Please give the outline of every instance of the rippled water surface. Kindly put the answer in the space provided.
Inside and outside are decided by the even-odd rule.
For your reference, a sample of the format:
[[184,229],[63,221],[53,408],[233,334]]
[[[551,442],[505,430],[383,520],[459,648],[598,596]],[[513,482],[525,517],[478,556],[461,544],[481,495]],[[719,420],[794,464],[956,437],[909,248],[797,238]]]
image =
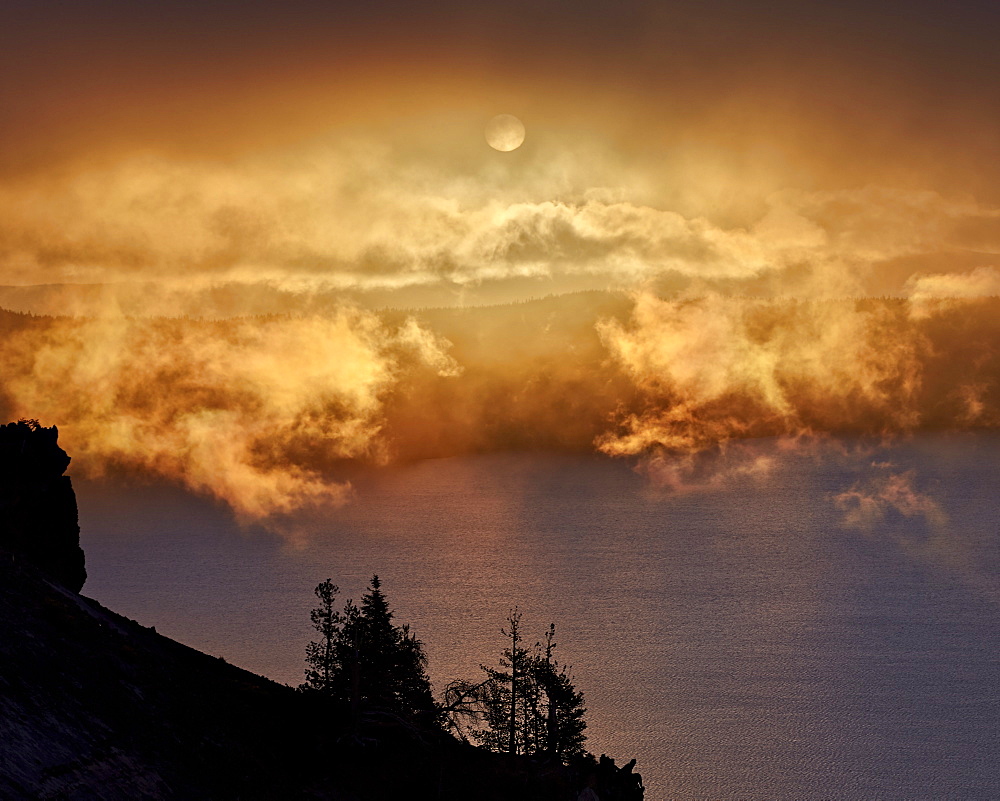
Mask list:
[[359,598],[371,573],[378,572],[399,618],[424,639],[436,686],[454,677],[471,677],[504,646],[498,632],[509,607],[520,606],[531,635],[556,622],[560,655],[571,664],[588,701],[591,750],[638,760],[651,799],[1000,799],[1000,504],[1000,439],[984,436],[931,436],[876,450],[851,441],[789,451],[765,441],[718,458],[694,484],[679,492],[659,490],[629,464],[595,457],[502,455],[439,460],[354,476],[356,501],[289,539],[233,524],[225,509],[175,488],[76,481],[90,577],[84,593],[172,637],[285,683],[300,683],[313,587],[329,575],[348,597]]

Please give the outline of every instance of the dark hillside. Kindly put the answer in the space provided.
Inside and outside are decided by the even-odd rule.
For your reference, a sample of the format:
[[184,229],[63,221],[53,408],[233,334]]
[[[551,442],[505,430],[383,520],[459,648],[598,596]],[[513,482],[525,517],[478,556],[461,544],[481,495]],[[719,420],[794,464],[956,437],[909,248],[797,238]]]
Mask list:
[[82,565],[73,489],[61,474],[70,460],[56,444],[56,430],[20,422],[0,429],[2,472],[0,499],[24,499],[25,487],[36,489],[54,476],[62,504],[74,514],[52,514],[42,495],[30,504],[8,502],[0,507],[0,531],[27,533],[0,541],[0,800],[36,799],[320,799],[354,801],[406,798],[496,801],[501,799],[573,801],[585,778],[562,765],[484,752],[432,727],[422,728],[392,716],[367,714],[352,728],[341,709],[324,696],[283,686],[178,643],[117,614],[75,591],[83,579],[68,579],[52,565]]
[[[300,773],[311,755],[303,744],[302,705],[294,692],[163,637],[49,581],[29,567],[17,567],[4,560],[0,582],[0,798],[104,798],[175,797],[179,798],[280,797],[288,773]],[[310,777],[303,775],[298,783],[303,792]],[[342,797],[332,792],[320,797]]]
[[348,735],[347,724],[318,698],[275,683],[170,640],[44,578],[36,569],[3,560],[0,574],[0,799],[124,799],[151,798],[206,799],[386,799],[418,796],[430,799],[575,799],[578,779],[562,767],[545,767],[524,758],[509,759],[465,745],[440,732],[416,730],[395,721],[369,720],[359,736]]

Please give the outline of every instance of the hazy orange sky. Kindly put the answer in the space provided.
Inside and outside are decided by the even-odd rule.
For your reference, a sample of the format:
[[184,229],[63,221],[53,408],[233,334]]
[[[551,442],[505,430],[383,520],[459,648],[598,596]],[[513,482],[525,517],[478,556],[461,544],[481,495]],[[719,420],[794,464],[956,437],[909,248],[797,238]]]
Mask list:
[[[993,268],[1000,246],[1000,104],[995,5],[978,3],[458,3],[414,4],[41,2],[5,5],[0,52],[0,284],[179,282],[270,282],[292,290],[411,290],[396,298],[404,303],[480,302],[576,289],[643,284],[675,289],[696,280],[724,282],[741,292],[903,292],[910,276]],[[516,114],[527,124],[527,142],[512,153],[495,153],[483,143],[482,126],[500,111]]]
[[[995,426],[1000,419],[993,296],[1000,295],[1000,53],[1000,6],[983,3],[513,2],[507,3],[363,4],[246,2],[4,2],[0,25],[0,307],[64,316],[47,322],[5,317],[3,409],[59,425],[78,468],[96,472],[122,463],[176,478],[254,518],[350,494],[324,472],[343,458],[377,462],[506,448],[589,448],[666,465],[739,437],[780,434],[796,440],[845,430],[880,435],[931,427]],[[528,130],[522,147],[502,154],[485,144],[483,128],[499,112],[517,115]],[[429,309],[503,303],[582,290],[615,292],[453,317]],[[841,299],[886,294],[899,300],[867,305]],[[265,321],[229,318],[268,312],[292,313]]]

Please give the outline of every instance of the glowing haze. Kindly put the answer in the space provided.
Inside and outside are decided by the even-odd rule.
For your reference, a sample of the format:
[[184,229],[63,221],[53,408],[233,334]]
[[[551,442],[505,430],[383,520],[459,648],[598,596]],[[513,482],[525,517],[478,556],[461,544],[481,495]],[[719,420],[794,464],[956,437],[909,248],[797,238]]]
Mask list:
[[[995,85],[999,57],[987,34],[1000,22],[993,8],[940,9],[936,4],[670,4],[575,5],[569,10],[445,3],[428,12],[383,3],[347,11],[307,3],[293,16],[276,3],[219,3],[178,10],[165,20],[153,6],[113,3],[28,4],[10,12],[0,66],[0,306],[49,317],[4,317],[4,413],[56,423],[79,471],[135,466],[214,495],[251,520],[347,498],[349,485],[333,477],[343,462],[378,462],[505,448],[592,450],[641,458],[661,485],[680,488],[695,482],[698,454],[750,436],[781,436],[796,444],[832,431],[886,435],[920,429],[998,425],[996,316],[1000,283],[1000,113]],[[516,114],[532,131],[521,147],[501,154],[485,144],[483,128],[499,112]],[[766,473],[764,462],[738,469]]]

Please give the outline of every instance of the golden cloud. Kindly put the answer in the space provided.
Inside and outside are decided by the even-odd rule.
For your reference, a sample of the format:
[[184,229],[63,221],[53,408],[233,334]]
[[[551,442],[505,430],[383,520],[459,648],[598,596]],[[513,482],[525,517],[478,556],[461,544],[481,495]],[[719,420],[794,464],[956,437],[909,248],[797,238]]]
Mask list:
[[628,324],[613,320],[600,323],[601,338],[644,395],[644,408],[623,418],[620,431],[603,436],[598,443],[602,451],[614,455],[640,454],[656,448],[688,454],[733,438],[853,429],[870,432],[908,430],[919,423],[918,395],[922,381],[920,355],[923,345],[921,333],[912,327],[897,306],[853,301],[746,300],[715,295],[683,300],[664,300],[645,293],[638,296]]
[[[679,298],[583,293],[497,307],[379,313],[341,307],[327,314],[200,320],[177,318],[41,318],[5,313],[0,353],[6,372],[2,388],[7,414],[58,423],[76,469],[93,474],[119,465],[175,479],[229,503],[244,519],[260,519],[347,497],[341,462],[384,462],[512,449],[593,452],[639,459],[655,486],[680,491],[711,489],[733,480],[765,480],[789,454],[818,453],[838,434],[859,434],[881,439],[923,429],[1000,427],[1000,298],[955,299],[918,318],[907,299],[752,299],[710,294]],[[740,441],[756,437],[778,437],[771,449],[745,448]]]
[[[148,154],[11,180],[0,191],[0,283],[26,284],[45,274],[45,283],[154,282],[171,290],[177,303],[185,293],[227,283],[268,285],[293,292],[387,288],[448,283],[462,286],[522,278],[557,279],[580,275],[601,276],[606,286],[631,287],[672,276],[684,284],[708,282],[718,290],[740,292],[771,275],[767,294],[863,294],[868,278],[885,261],[971,247],[1000,253],[1000,212],[967,198],[873,186],[849,190],[765,190],[738,221],[691,203],[678,205],[669,188],[652,186],[638,163],[622,166],[620,156],[594,143],[541,158],[516,170],[464,156],[457,162],[395,142],[342,137],[327,143],[222,162],[194,162]],[[937,292],[934,275],[916,279],[912,292]],[[811,275],[808,283],[794,278],[803,269]],[[196,301],[183,311],[198,314]]]
[[210,322],[160,318],[53,319],[37,321],[8,332],[0,345],[6,376],[4,386],[10,414],[59,422],[65,445],[85,472],[98,473],[111,466],[137,468],[172,479],[227,502],[243,519],[261,518],[310,505],[342,502],[350,488],[327,477],[318,466],[350,458],[380,458],[383,397],[406,370],[419,365],[448,376],[458,371],[441,341],[410,320],[390,331],[373,314],[343,307],[328,316],[255,318]]
[[[2,290],[30,308],[87,316],[19,323],[0,347],[7,372],[3,389],[11,413],[58,423],[79,463],[94,471],[113,464],[136,464],[223,499],[248,518],[273,515],[347,492],[323,472],[336,459],[387,459],[513,448],[596,449],[611,455],[647,457],[647,468],[663,486],[712,486],[696,456],[742,438],[854,432],[883,436],[928,427],[1000,425],[996,306],[1000,211],[966,196],[879,186],[777,189],[775,176],[763,175],[756,190],[701,159],[685,175],[703,175],[706,185],[669,186],[667,171],[599,142],[576,139],[500,161],[420,139],[335,136],[306,145],[206,162],[148,153],[23,176],[0,187],[0,282],[62,284]],[[342,298],[379,290],[386,307],[414,287],[518,285],[523,293],[559,291],[572,283],[634,293],[582,295],[510,308],[377,314],[339,305]],[[729,447],[727,476],[767,476],[771,463]],[[894,286],[895,298],[859,299],[871,285]],[[250,319],[238,315],[271,307],[296,314]],[[740,201],[712,209],[728,193]]]

